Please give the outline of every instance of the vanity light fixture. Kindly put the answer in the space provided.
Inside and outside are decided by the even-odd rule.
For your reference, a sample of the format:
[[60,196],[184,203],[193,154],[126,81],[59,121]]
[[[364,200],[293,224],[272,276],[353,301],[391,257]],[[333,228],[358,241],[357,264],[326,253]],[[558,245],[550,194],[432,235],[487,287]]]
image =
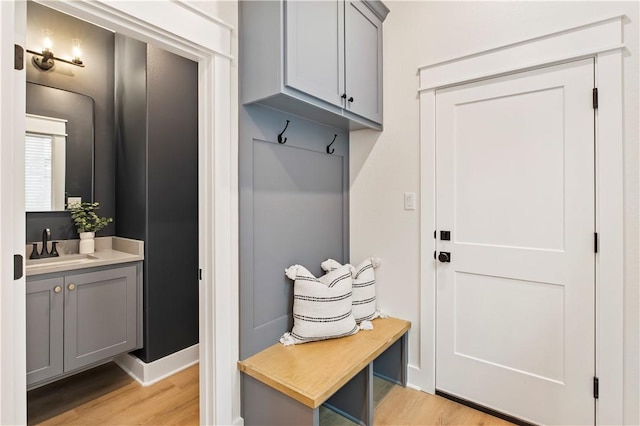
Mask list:
[[70,61],[54,56],[52,49],[52,38],[53,32],[47,29],[43,29],[42,32],[43,39],[42,52],[37,52],[27,49],[28,52],[34,55],[32,59],[33,62],[36,67],[44,71],[52,69],[55,64],[54,60],[81,67],[84,67],[82,60],[80,58],[81,54],[80,47],[81,41],[78,39],[72,39],[72,45],[73,59]]

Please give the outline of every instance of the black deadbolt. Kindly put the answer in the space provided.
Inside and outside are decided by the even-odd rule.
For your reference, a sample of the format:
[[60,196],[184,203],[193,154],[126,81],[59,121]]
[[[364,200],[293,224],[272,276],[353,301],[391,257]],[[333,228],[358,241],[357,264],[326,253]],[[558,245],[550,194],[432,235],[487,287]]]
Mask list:
[[450,252],[440,252],[438,256],[438,260],[443,263],[447,263],[451,261],[451,257]]

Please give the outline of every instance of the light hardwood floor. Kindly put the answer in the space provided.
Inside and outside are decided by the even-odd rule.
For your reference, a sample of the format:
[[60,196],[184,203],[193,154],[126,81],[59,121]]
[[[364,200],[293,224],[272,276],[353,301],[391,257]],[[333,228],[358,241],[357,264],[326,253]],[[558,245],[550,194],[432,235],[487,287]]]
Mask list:
[[[112,362],[34,390],[28,393],[28,424],[57,425],[195,425],[199,422],[198,365],[191,367],[151,386],[142,387]],[[437,396],[394,385],[376,378],[374,383],[376,408],[374,413],[375,425],[509,425],[512,424]],[[355,424],[326,409],[321,408],[321,424],[334,426],[351,425]]]

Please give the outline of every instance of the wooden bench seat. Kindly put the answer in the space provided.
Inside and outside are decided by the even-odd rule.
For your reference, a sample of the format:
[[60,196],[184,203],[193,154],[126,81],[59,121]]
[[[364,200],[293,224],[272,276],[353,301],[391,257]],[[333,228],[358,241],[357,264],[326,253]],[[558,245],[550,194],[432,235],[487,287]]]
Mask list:
[[238,367],[243,374],[243,416],[246,424],[318,424],[318,407],[326,402],[329,407],[352,419],[365,424],[372,424],[373,400],[372,381],[375,374],[406,386],[407,339],[410,322],[394,318],[386,318],[373,320],[374,329],[361,331],[353,336],[285,347],[280,344],[276,344],[238,363]]

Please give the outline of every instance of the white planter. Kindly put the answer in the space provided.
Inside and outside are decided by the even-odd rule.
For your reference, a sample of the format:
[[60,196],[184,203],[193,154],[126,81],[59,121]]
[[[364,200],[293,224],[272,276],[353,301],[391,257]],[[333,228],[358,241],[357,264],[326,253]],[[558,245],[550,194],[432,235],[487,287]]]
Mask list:
[[81,254],[89,254],[94,253],[95,249],[95,232],[82,232],[78,234],[80,235],[79,252]]

